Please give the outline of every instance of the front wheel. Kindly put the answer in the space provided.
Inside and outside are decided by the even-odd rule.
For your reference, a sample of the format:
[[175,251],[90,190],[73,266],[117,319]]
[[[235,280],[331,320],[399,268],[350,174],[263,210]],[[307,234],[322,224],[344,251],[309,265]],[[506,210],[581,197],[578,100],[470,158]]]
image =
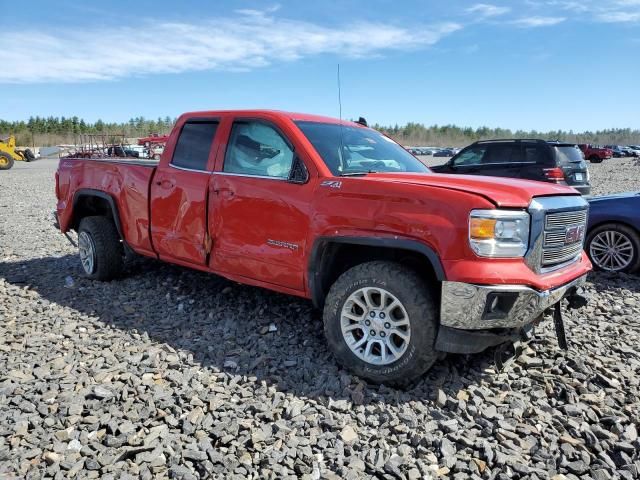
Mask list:
[[592,155],[589,159],[591,163],[600,163],[604,160],[603,159],[596,155]]
[[597,227],[589,233],[586,242],[586,250],[591,260],[595,267],[601,270],[619,272],[632,272],[640,268],[640,237],[636,231],[625,225],[613,223],[609,223]]
[[437,306],[426,283],[412,270],[398,263],[385,261],[374,261],[355,266],[340,276],[329,291],[324,308],[324,330],[328,343],[339,363],[357,375],[372,382],[401,387],[409,384],[428,370],[437,359],[438,355],[434,347],[437,333]]
[[12,168],[14,164],[14,159],[9,155],[5,153],[1,152],[0,153],[0,170],[8,170]]

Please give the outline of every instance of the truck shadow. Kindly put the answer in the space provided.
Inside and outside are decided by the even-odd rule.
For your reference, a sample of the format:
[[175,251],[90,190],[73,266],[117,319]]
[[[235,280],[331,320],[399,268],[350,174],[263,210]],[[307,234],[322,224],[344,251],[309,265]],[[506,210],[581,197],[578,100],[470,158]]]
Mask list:
[[324,339],[321,315],[308,301],[231,282],[219,277],[149,260],[135,260],[122,279],[103,283],[82,278],[75,254],[0,263],[0,278],[17,287],[37,292],[46,310],[49,301],[69,309],[70,322],[77,312],[90,317],[97,330],[113,327],[137,338],[133,343],[147,342],[147,348],[155,347],[168,353],[178,352],[183,365],[201,364],[214,372],[223,372],[233,376],[248,377],[294,395],[316,398],[350,399],[357,403],[380,402],[401,403],[436,398],[439,388],[454,400],[460,390],[503,381],[494,371],[492,351],[471,356],[451,355],[440,361],[409,390],[396,390],[382,386],[368,385],[339,367],[329,352]]

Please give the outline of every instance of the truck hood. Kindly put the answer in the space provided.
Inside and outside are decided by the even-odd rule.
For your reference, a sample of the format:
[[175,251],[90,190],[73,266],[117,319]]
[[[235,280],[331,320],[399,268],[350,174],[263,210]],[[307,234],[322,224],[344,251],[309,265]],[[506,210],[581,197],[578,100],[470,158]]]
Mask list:
[[580,195],[577,191],[570,187],[551,183],[508,178],[466,175],[403,173],[373,173],[361,178],[372,181],[400,183],[429,186],[436,188],[453,189],[479,195],[491,201],[500,207],[527,208],[534,197],[541,196],[566,195]]

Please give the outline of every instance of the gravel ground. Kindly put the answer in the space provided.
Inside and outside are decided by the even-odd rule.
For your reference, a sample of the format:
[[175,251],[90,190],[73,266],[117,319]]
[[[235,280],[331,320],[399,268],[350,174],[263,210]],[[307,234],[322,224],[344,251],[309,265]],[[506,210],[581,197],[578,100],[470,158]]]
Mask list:
[[[524,354],[504,372],[495,372],[491,354],[446,357],[410,391],[368,386],[336,366],[324,343],[320,316],[307,302],[149,260],[136,261],[124,279],[106,284],[82,279],[75,250],[52,226],[54,160],[44,160],[0,173],[0,478],[350,478],[571,478],[637,478],[640,467],[638,428],[640,417],[640,277],[592,273],[588,287],[592,301],[586,309],[566,315],[571,349],[560,351],[549,322],[543,323]],[[640,165],[618,159],[591,166],[595,194],[640,188]]]

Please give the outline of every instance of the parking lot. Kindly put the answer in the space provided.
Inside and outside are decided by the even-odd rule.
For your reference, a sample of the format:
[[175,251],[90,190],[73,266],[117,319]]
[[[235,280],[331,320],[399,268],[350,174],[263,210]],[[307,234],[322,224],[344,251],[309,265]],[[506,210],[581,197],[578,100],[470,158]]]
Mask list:
[[[405,391],[367,385],[339,368],[325,345],[320,314],[304,301],[167,264],[141,259],[132,262],[125,278],[104,284],[83,279],[76,251],[53,226],[55,159],[28,163],[19,162],[0,177],[0,477],[9,478],[177,478],[433,478],[549,478],[637,478],[640,467],[638,428],[640,418],[640,277],[636,275],[591,273],[588,281],[589,306],[566,314],[570,350],[559,351],[551,321],[544,322],[524,354],[504,372],[494,370],[492,352],[473,356],[451,355],[441,361],[412,389]],[[594,195],[640,189],[640,162],[629,158],[589,165]],[[423,157],[427,165],[443,164],[447,159]]]

